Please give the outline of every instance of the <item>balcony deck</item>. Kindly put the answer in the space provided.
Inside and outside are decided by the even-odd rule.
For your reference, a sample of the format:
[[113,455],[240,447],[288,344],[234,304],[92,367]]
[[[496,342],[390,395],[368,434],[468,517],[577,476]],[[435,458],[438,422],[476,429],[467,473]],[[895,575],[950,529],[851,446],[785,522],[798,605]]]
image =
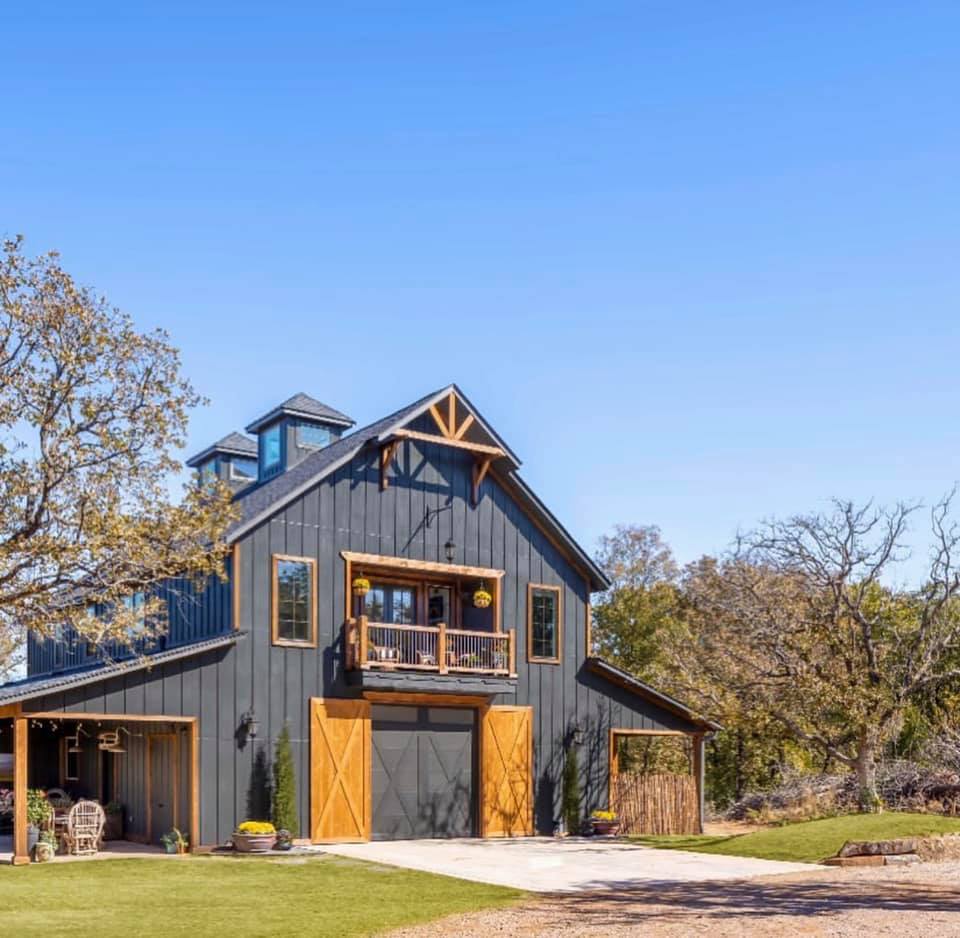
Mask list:
[[516,646],[515,629],[504,632],[481,632],[447,628],[443,622],[437,626],[411,625],[371,622],[362,616],[347,623],[348,668],[361,670],[416,671],[444,674],[468,674],[516,677]]

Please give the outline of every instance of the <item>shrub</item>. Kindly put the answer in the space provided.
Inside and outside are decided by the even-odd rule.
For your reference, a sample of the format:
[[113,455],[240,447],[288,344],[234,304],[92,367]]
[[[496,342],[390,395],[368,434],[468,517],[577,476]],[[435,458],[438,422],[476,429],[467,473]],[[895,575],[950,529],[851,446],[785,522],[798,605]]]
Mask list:
[[288,727],[284,725],[277,742],[273,767],[274,779],[273,806],[273,823],[277,829],[289,831],[292,836],[296,836],[299,830],[299,816],[298,812],[293,758]]
[[571,746],[567,752],[564,766],[562,782],[562,813],[568,834],[580,833],[581,823],[580,805],[581,799],[578,760],[576,746]]

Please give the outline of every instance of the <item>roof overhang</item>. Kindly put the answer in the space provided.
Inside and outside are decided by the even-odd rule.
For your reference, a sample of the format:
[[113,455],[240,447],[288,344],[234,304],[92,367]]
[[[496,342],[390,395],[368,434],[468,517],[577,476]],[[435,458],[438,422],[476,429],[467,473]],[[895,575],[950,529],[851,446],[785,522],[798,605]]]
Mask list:
[[630,673],[601,658],[592,657],[586,659],[586,665],[589,670],[611,682],[649,701],[692,724],[702,732],[713,732],[723,729],[720,724],[702,717],[686,705],[652,687]]
[[275,408],[263,416],[248,424],[245,428],[246,432],[256,433],[262,428],[286,416],[307,420],[311,422],[325,424],[347,428],[352,427],[355,422],[351,420],[346,420],[331,416],[322,416],[293,408],[281,406]]
[[171,649],[75,672],[24,680],[0,686],[0,708],[10,705],[96,683],[116,677],[151,669],[159,665],[195,656],[206,652],[231,647],[245,633],[233,632],[228,635],[223,635]]

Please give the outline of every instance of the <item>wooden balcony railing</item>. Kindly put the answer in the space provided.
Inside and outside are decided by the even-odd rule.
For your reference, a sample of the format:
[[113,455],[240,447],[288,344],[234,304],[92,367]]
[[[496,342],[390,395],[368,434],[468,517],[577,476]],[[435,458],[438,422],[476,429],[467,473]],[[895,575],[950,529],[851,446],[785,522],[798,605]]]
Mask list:
[[437,626],[405,625],[371,622],[363,616],[346,622],[347,668],[426,671],[438,673],[469,673],[516,676],[516,652],[515,629],[504,632],[481,632],[451,629],[442,623]]

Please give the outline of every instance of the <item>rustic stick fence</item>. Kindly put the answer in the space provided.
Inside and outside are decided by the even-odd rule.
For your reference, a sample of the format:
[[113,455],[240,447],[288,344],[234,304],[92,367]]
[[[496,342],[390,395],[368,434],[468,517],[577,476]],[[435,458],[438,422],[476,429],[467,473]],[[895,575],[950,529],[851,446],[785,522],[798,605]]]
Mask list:
[[690,775],[622,773],[611,779],[611,807],[617,814],[622,834],[699,834],[699,799],[695,779]]

